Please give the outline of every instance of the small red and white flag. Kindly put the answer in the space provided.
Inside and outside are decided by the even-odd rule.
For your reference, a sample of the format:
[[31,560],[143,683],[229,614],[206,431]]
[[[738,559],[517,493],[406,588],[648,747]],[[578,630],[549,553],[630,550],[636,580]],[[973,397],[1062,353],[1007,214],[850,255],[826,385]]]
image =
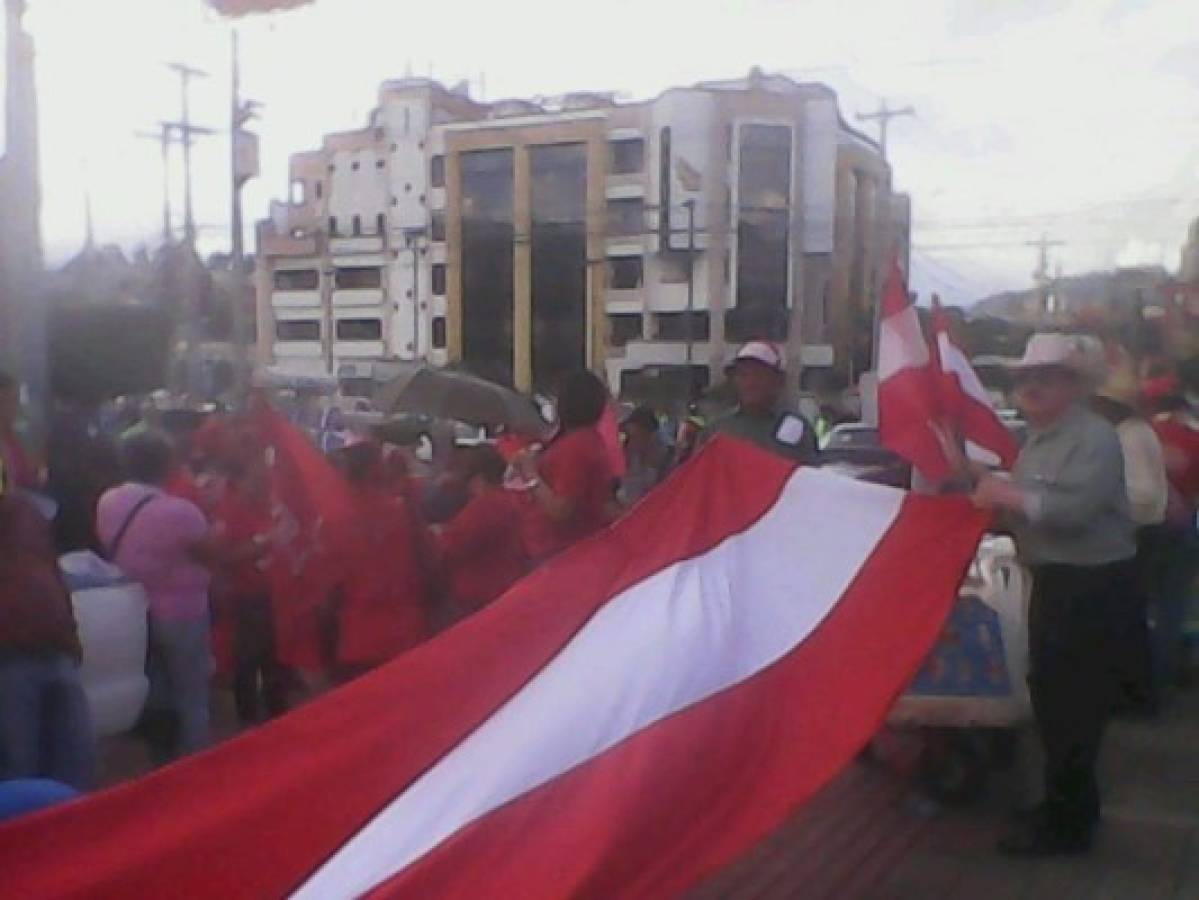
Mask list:
[[938,299],[934,294],[932,320],[934,339],[933,354],[936,359],[938,400],[943,416],[965,442],[966,456],[990,466],[1011,469],[1020,450],[1013,436],[996,413],[989,396],[966,355],[952,339],[949,321]]
[[428,898],[659,898],[677,895],[747,850],[834,776],[865,744],[934,644],[985,525],[966,499],[919,496],[796,465],[737,439],[721,437],[620,522],[538,569],[494,604],[379,670],[236,740],[117,788],[0,827],[0,869],[4,893],[15,897]]
[[877,364],[879,435],[881,444],[907,459],[932,483],[941,483],[951,476],[952,470],[936,430],[942,418],[934,376],[931,355],[915,308],[907,292],[903,272],[894,260],[884,287],[880,320]]

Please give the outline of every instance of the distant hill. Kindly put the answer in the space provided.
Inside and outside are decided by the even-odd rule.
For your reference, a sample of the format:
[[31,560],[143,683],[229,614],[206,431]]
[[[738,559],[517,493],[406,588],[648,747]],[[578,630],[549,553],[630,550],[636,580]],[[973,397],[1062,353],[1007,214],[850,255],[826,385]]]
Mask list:
[[[1140,301],[1155,302],[1160,300],[1159,288],[1170,280],[1169,274],[1163,267],[1153,266],[1122,269],[1061,277],[1053,282],[1054,307],[1057,317],[1072,317],[1091,310],[1123,317],[1121,313],[1128,314]],[[1041,323],[1050,318],[1038,306],[1036,289],[1030,289],[998,293],[976,302],[968,311],[971,318],[992,317],[1030,325]]]

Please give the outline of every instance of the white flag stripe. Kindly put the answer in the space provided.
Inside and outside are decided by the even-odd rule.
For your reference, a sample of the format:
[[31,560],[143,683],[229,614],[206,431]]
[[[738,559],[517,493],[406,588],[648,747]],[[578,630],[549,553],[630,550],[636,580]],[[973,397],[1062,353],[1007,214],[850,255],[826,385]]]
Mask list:
[[964,392],[970,397],[988,408],[992,408],[993,404],[986,390],[966,356],[949,338],[943,331],[937,334],[939,352],[943,370],[956,376]]
[[[774,507],[748,529],[704,554],[670,567],[633,586],[607,603],[543,670],[481,726],[369,822],[293,895],[304,900],[358,897],[424,856],[447,838],[488,813],[581,764],[659,720],[736,685],[780,659],[810,635],[833,608],[894,521],[902,505],[904,492],[857,482],[820,470],[801,469],[790,479]],[[794,566],[801,544],[807,567]]]
[[907,368],[920,368],[928,365],[930,358],[928,349],[915,308],[909,305],[899,312],[883,318],[880,323],[878,378],[880,382]]

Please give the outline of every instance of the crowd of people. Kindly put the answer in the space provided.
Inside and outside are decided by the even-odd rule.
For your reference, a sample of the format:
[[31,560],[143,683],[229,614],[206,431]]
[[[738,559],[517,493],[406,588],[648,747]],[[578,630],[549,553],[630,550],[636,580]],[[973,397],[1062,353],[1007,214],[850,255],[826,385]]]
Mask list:
[[1077,335],[1037,334],[1013,369],[1015,400],[1028,423],[1029,433],[1012,473],[972,473],[974,503],[998,514],[997,525],[1014,533],[1020,558],[1033,575],[1029,614],[1029,685],[1035,722],[1045,756],[1043,802],[1022,814],[999,846],[1005,854],[1038,856],[1085,853],[1091,848],[1101,817],[1101,795],[1096,769],[1107,719],[1119,709],[1155,715],[1170,688],[1184,678],[1182,620],[1199,566],[1195,542],[1199,479],[1199,424],[1194,408],[1195,379],[1184,380],[1167,362],[1148,363],[1140,373],[1120,346]]
[[0,513],[0,780],[42,778],[84,790],[95,784],[95,748],[78,671],[80,649],[68,591],[58,569],[59,554],[82,550],[98,554],[143,588],[148,606],[147,676],[151,690],[137,726],[156,765],[204,748],[213,741],[214,684],[230,690],[239,726],[247,727],[281,714],[295,703],[384,663],[452,623],[487,606],[528,572],[604,527],[664,478],[677,459],[651,410],[638,407],[623,422],[624,451],[617,460],[600,424],[615,409],[603,383],[589,372],[564,377],[556,396],[557,430],[553,437],[464,442],[431,466],[412,450],[365,437],[327,449],[328,472],[342,483],[351,510],[333,560],[316,567],[296,558],[295,530],[303,524],[279,505],[271,470],[272,450],[254,426],[253,416],[210,415],[198,427],[172,428],[155,406],[123,403],[124,416],[97,405],[62,409],[41,457],[18,432],[19,384],[0,376],[0,457],[4,471]]
[[[743,346],[728,369],[738,406],[708,427],[691,415],[671,434],[651,408],[635,408],[619,423],[623,444],[615,449],[604,428],[615,407],[602,381],[586,371],[564,377],[555,397],[557,428],[553,438],[514,435],[464,442],[431,465],[408,448],[360,438],[322,449],[351,509],[346,528],[324,566],[309,565],[320,525],[280,506],[270,447],[248,417],[212,416],[197,429],[169,434],[155,415],[122,425],[118,440],[85,418],[67,418],[47,444],[48,472],[17,434],[18,384],[0,375],[0,779],[43,778],[84,790],[94,782],[94,746],[77,669],[80,649],[57,554],[85,547],[99,553],[144,587],[149,609],[147,672],[152,690],[138,726],[158,764],[203,748],[213,740],[213,684],[229,687],[239,724],[250,727],[329,687],[362,675],[491,603],[527,573],[599,531],[648,493],[716,433],[730,435],[806,465],[819,462],[817,426],[785,407],[785,358],[768,342]],[[1046,799],[1003,845],[1016,853],[1079,852],[1088,848],[1101,810],[1094,768],[1115,688],[1124,707],[1152,714],[1184,674],[1182,621],[1199,567],[1196,509],[1199,505],[1199,377],[1160,361],[1137,367],[1115,346],[1097,367],[1094,341],[1051,333],[1035,336],[1014,371],[1014,396],[1030,430],[1012,473],[985,472],[959,456],[952,490],[969,490],[976,505],[996,512],[996,527],[1011,531],[1033,579],[1030,619],[1030,683],[1036,723],[1046,751]],[[56,518],[35,501],[40,490],[54,499]]]

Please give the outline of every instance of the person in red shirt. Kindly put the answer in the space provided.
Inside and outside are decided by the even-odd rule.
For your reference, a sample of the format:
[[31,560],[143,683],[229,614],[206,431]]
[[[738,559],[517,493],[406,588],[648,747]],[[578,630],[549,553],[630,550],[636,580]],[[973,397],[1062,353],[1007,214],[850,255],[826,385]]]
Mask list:
[[533,564],[540,564],[581,540],[599,531],[616,516],[615,479],[604,442],[596,428],[608,404],[608,393],[602,382],[591,372],[580,371],[566,376],[556,399],[559,432],[544,451],[526,450],[514,459],[513,466],[526,482],[525,548]]
[[20,411],[19,385],[15,378],[0,370],[0,461],[4,464],[11,486],[29,490],[37,490],[40,486],[40,479],[37,467],[17,433],[16,424]]
[[455,466],[461,473],[471,497],[466,505],[439,533],[439,544],[442,565],[447,575],[449,600],[458,616],[474,613],[496,599],[525,574],[527,565],[520,533],[520,514],[515,497],[501,486],[507,465],[497,450],[489,446],[459,448]]
[[10,488],[0,459],[0,779],[50,778],[81,789],[90,787],[94,772],[94,744],[88,709],[78,670],[81,652],[70,595],[60,576],[49,524],[30,500]]
[[1166,375],[1147,382],[1142,388],[1146,402],[1153,414],[1152,425],[1161,443],[1170,491],[1166,516],[1157,545],[1152,568],[1158,576],[1153,652],[1155,685],[1159,692],[1185,674],[1182,666],[1183,626],[1199,564],[1199,534],[1196,530],[1196,511],[1199,506],[1199,422],[1188,408],[1182,386],[1173,375]]
[[336,663],[344,677],[351,677],[383,663],[424,640],[429,635],[426,614],[429,590],[426,562],[419,558],[416,520],[403,501],[387,486],[378,445],[365,441],[340,450],[345,474],[353,489],[357,516],[351,523],[344,547],[337,603]]
[[233,691],[238,720],[244,727],[260,722],[264,709],[267,719],[286,713],[288,705],[288,676],[277,655],[269,567],[269,552],[273,529],[269,470],[261,452],[243,451],[225,461],[226,485],[213,513],[214,527],[222,542],[224,562],[219,588],[214,591],[214,644],[232,658]]
[[1147,404],[1153,412],[1152,425],[1162,445],[1168,480],[1178,496],[1173,501],[1183,503],[1183,512],[1189,511],[1192,519],[1199,502],[1199,421],[1189,412],[1180,383],[1172,376],[1165,376],[1145,383],[1143,390]]

